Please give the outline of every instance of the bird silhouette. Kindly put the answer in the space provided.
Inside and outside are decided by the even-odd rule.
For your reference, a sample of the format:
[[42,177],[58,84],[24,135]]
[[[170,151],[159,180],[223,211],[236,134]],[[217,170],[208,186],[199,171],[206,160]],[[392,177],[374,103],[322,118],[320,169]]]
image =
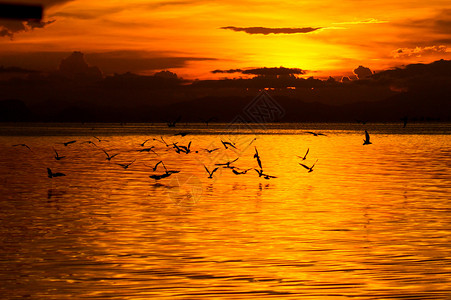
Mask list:
[[17,144],[11,145],[14,147],[21,146],[26,148],[30,150],[31,151],[32,151],[30,147],[27,145],[23,143],[21,144]]
[[154,167],[152,167],[152,170],[155,172],[158,166],[158,165],[162,163],[161,159],[160,161],[156,163]]
[[299,163],[301,166],[308,170],[308,173],[313,172],[313,168],[318,160],[316,160],[314,164],[310,167],[307,166],[307,165]]
[[365,139],[362,141],[364,141],[363,145],[367,145],[372,144],[370,141],[370,137],[367,131],[365,129]]
[[189,132],[179,132],[173,135],[175,136],[179,136],[183,137],[191,133]]
[[94,146],[98,147],[94,142],[90,141],[83,141],[85,142],[81,142],[81,144],[85,144],[85,143],[94,145]]
[[263,178],[268,180],[272,178],[276,178],[278,177],[274,176],[263,173],[263,170],[262,169],[258,170],[259,169],[254,169],[259,175],[259,177],[263,177]]
[[61,173],[59,172],[53,173],[51,169],[49,168],[47,168],[48,178],[58,177],[67,176],[63,173]]
[[314,136],[327,136],[325,134],[318,132],[313,132],[309,131],[304,133],[312,134]]
[[296,157],[298,157],[302,159],[302,160],[306,160],[307,155],[309,152],[309,148],[308,148],[304,156],[303,157],[299,156]]
[[55,157],[53,157],[57,160],[60,160],[66,157],[64,156],[59,156],[58,152],[53,148],[53,149],[55,153]]
[[221,148],[215,148],[210,150],[210,149],[203,148],[205,149],[202,149],[209,153],[211,153],[220,149]]
[[139,152],[152,152],[156,154],[158,154],[153,150],[154,146],[152,146],[148,148],[145,148],[137,150]]
[[143,142],[139,144],[143,147],[144,147],[146,143],[147,142],[151,139],[147,139]]
[[187,154],[191,152],[190,148],[191,144],[191,140],[188,145],[189,146],[185,146],[181,145],[177,147],[181,150],[180,151],[187,153],[185,154]]
[[99,143],[103,141],[105,142],[109,142],[107,140],[103,140],[95,136],[91,136],[96,139]]
[[224,145],[225,149],[228,149],[228,145],[229,146],[236,149],[236,145],[235,147],[234,143],[230,142],[224,141],[221,139],[222,144]]
[[239,170],[237,167],[233,167],[233,165],[231,168],[233,173],[236,175],[240,175],[245,174],[250,170],[253,168],[243,170]]
[[126,169],[136,161],[136,159],[131,162],[129,163],[118,163],[116,164],[122,167],[122,168]]
[[106,160],[111,161],[111,159],[118,155],[118,153],[111,155],[104,150],[105,149],[101,149],[106,155],[106,157],[107,155]]
[[255,157],[260,168],[260,169],[264,169],[262,167],[261,159],[260,161],[260,156],[259,156],[257,148],[255,146],[255,150],[254,159]]
[[[181,171],[169,170],[167,169],[165,165],[161,160],[157,165],[161,162],[166,172],[160,175],[149,175],[149,177],[153,179],[158,180],[168,177],[173,174],[175,173],[179,173]],[[155,168],[156,170],[156,167]]]
[[206,170],[209,175],[208,179],[209,178],[211,179],[213,175],[219,168],[217,167],[215,168],[210,172],[206,166],[204,165],[205,170]]
[[236,160],[225,162],[227,163],[218,163],[214,165],[219,166],[224,166],[224,168],[231,168],[230,164],[232,164],[232,163],[237,161],[239,158],[239,157],[235,159]]
[[59,144],[64,144],[62,145],[67,146],[76,142],[76,140],[71,140],[73,141],[64,142]]

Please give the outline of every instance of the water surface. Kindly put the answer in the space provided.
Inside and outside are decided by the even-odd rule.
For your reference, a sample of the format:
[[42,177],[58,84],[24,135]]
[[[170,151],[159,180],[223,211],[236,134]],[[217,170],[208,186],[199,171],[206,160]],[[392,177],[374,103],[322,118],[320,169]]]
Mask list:
[[[258,298],[299,299],[450,299],[451,241],[450,235],[451,145],[449,124],[410,124],[405,128],[398,124],[268,124],[256,126],[231,126],[227,124],[199,125],[183,125],[169,129],[163,124],[32,124],[0,126],[0,292],[4,298],[61,299],[245,299]],[[235,175],[227,168],[219,168],[210,180],[205,169],[237,158],[234,166],[243,169],[253,168],[244,175]],[[181,171],[158,182],[148,175],[165,173],[161,164],[154,173],[151,168],[161,159],[168,169]],[[191,154],[180,154],[158,141],[162,136],[166,143],[191,144]],[[255,146],[260,154],[264,172],[277,178],[265,179],[256,173]],[[47,177],[47,167],[67,175],[51,179]],[[365,128],[370,132],[372,145],[362,146]],[[225,149],[220,140],[235,142],[238,149]],[[317,161],[313,172],[309,173],[299,163],[310,166]],[[102,149],[117,156],[108,162]],[[53,148],[66,158],[56,161]],[[326,136],[313,136],[306,131],[323,132]],[[156,153],[137,151],[152,146]],[[173,136],[181,131],[191,132],[185,137]],[[127,170],[117,164],[133,162]],[[71,140],[78,141],[65,147],[62,143]],[[311,149],[305,161],[301,160],[307,149]],[[31,149],[13,145],[26,143]],[[218,149],[209,154],[205,149]],[[149,138],[144,147],[139,145]]]

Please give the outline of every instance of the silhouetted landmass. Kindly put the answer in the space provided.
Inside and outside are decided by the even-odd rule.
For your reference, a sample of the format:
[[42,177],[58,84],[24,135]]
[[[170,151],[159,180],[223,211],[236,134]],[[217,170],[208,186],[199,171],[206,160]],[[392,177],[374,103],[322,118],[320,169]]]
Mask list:
[[[358,120],[381,121],[398,121],[405,117],[418,120],[451,121],[450,97],[451,89],[451,61],[440,60],[429,64],[416,64],[372,74],[368,68],[360,67],[356,69],[362,79],[338,81],[331,77],[326,80],[312,78],[300,78],[295,75],[304,74],[302,69],[276,68],[259,68],[249,69],[255,77],[214,80],[201,80],[187,81],[168,71],[162,71],[150,76],[137,75],[132,73],[116,74],[104,77],[99,69],[88,65],[81,52],[75,52],[62,62],[58,71],[47,73],[9,67],[5,75],[18,74],[0,81],[0,121],[117,122],[164,122],[183,116],[183,122],[195,122],[215,116],[215,122],[229,122],[243,115],[243,109],[265,88],[285,113],[273,121],[288,122],[354,122]],[[245,73],[240,69],[220,71],[227,74],[234,72]]]

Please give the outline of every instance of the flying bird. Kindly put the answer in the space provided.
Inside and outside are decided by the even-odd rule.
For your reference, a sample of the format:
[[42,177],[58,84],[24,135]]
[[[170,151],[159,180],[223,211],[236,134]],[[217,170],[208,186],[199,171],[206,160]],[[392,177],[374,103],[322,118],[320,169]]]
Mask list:
[[214,165],[219,166],[224,166],[224,168],[233,168],[229,165],[232,164],[234,162],[236,162],[239,158],[239,157],[235,159],[236,160],[225,162],[227,163],[218,163]]
[[367,131],[365,129],[365,139],[362,141],[364,141],[363,145],[367,145],[372,144],[370,141],[370,137]]
[[183,146],[181,145],[177,147],[181,150],[180,151],[187,153],[185,154],[187,154],[191,152],[190,148],[191,144],[191,140],[188,145],[189,146]]
[[306,160],[307,155],[309,152],[309,148],[308,148],[304,156],[303,157],[299,156],[296,157],[298,157],[302,159],[302,160]]
[[86,143],[91,144],[97,147],[98,147],[94,142],[90,141],[83,141],[85,142],[81,142],[81,144],[85,144]]
[[313,168],[318,160],[316,160],[316,162],[310,167],[307,166],[307,165],[299,163],[300,165],[304,167],[304,168],[308,170],[308,173],[313,172]]
[[254,169],[259,175],[259,177],[263,177],[263,178],[268,180],[272,178],[277,178],[276,176],[268,175],[269,174],[264,174],[262,169],[258,170],[259,169]]
[[96,139],[99,143],[103,141],[107,142],[107,140],[103,140],[95,136],[91,136]]
[[179,136],[183,137],[191,133],[189,132],[179,132],[173,135],[175,136]]
[[203,149],[204,150],[208,152],[209,153],[211,153],[215,151],[220,149],[221,148],[216,148],[209,150],[211,149],[205,149],[207,148]]
[[60,160],[66,157],[64,156],[59,156],[58,152],[53,148],[53,149],[55,153],[55,157],[53,157],[57,160]]
[[309,131],[304,133],[312,134],[314,136],[327,136],[325,134],[318,132],[313,132]]
[[209,178],[211,179],[213,175],[218,169],[218,167],[215,168],[210,172],[206,166],[204,165],[205,170],[206,170],[209,175],[208,179]]
[[122,163],[122,164],[120,163],[116,164],[124,168],[125,169],[126,169],[136,161],[136,159],[131,162],[129,163]]
[[253,168],[242,170],[243,171],[238,171],[238,168],[234,167],[231,167],[232,171],[235,175],[240,175],[245,174],[250,170]]
[[229,146],[236,149],[236,146],[234,145],[235,144],[230,142],[224,141],[221,139],[222,144],[224,145],[225,149],[228,149],[228,145]]
[[144,147],[146,143],[147,142],[151,139],[147,139],[143,142],[139,144],[143,147]]
[[158,165],[162,163],[162,161],[160,161],[156,163],[154,167],[152,167],[152,170],[155,172],[158,166]]
[[60,173],[60,172],[53,173],[51,169],[49,168],[47,168],[48,175],[48,179],[49,178],[57,177],[66,176],[64,173]]
[[139,152],[150,152],[150,151],[156,154],[157,153],[153,150],[154,146],[149,147],[151,148],[145,148],[137,150]]
[[118,153],[111,155],[107,153],[104,149],[100,149],[106,154],[107,157],[105,158],[109,161],[111,161],[111,159],[118,155]]
[[262,167],[261,159],[260,161],[260,156],[259,156],[257,148],[255,146],[255,150],[254,159],[255,157],[260,168],[260,169],[264,169]]
[[64,144],[62,145],[67,146],[76,142],[76,140],[71,140],[73,141],[64,142],[59,144]]
[[14,147],[21,146],[26,148],[30,150],[31,151],[32,151],[30,147],[28,145],[21,143],[23,144],[17,144],[11,145]]

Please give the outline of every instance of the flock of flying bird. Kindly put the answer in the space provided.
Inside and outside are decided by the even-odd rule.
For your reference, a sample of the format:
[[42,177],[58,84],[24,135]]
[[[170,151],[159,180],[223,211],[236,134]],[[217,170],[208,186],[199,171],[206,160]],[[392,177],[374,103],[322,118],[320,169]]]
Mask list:
[[[264,173],[261,159],[257,147],[254,146],[255,152],[253,156],[257,163],[258,168],[254,167],[243,169],[233,165],[240,157],[230,161],[214,164],[214,167],[210,169],[203,165],[209,179],[212,179],[214,174],[219,168],[230,169],[233,174],[237,175],[241,175],[245,174],[249,171],[253,170],[261,177],[267,180],[278,177]],[[191,141],[186,145],[182,145],[178,142],[174,142],[170,143],[166,142],[161,135],[160,139],[152,138],[147,139],[139,144],[142,148],[135,151],[142,152],[151,152],[158,155],[154,150],[156,146],[146,147],[146,143],[152,140],[163,144],[168,151],[172,149],[178,154],[188,154],[192,152],[191,145]],[[150,178],[157,181],[163,179],[180,172],[179,170],[169,170],[161,159],[151,168],[154,173],[160,164],[164,169],[164,173],[148,175]],[[92,144],[105,154],[105,159],[109,162],[120,153],[111,154],[101,148],[95,143],[91,141],[84,141],[83,143]],[[221,142],[225,150],[233,148],[237,149],[236,144],[231,141],[225,141],[221,138]],[[63,173],[59,172],[54,172],[48,167],[47,172],[49,178],[67,176]],[[309,166],[303,163],[298,164],[306,169],[308,173],[313,172],[314,167],[318,161],[318,158],[313,165]],[[136,160],[136,159],[128,163],[116,163],[125,170],[129,168]],[[363,141],[363,145],[371,145],[369,133],[365,130],[365,137]],[[67,156],[61,156],[53,146],[54,158],[58,161],[63,159]],[[61,143],[58,143],[66,147],[77,142],[75,139],[70,141]],[[303,161],[306,160],[310,149],[308,148],[303,156],[296,156]],[[315,136],[326,136],[322,133],[309,131],[305,133]],[[210,154],[216,151],[220,150],[220,148],[209,149],[205,148],[203,150]],[[191,133],[189,132],[180,132],[173,135],[183,137]],[[14,144],[13,147],[21,146],[33,151],[27,144]],[[98,143],[105,141],[93,135]],[[249,146],[257,139],[255,138],[247,145]],[[198,153],[197,149],[195,152]]]

